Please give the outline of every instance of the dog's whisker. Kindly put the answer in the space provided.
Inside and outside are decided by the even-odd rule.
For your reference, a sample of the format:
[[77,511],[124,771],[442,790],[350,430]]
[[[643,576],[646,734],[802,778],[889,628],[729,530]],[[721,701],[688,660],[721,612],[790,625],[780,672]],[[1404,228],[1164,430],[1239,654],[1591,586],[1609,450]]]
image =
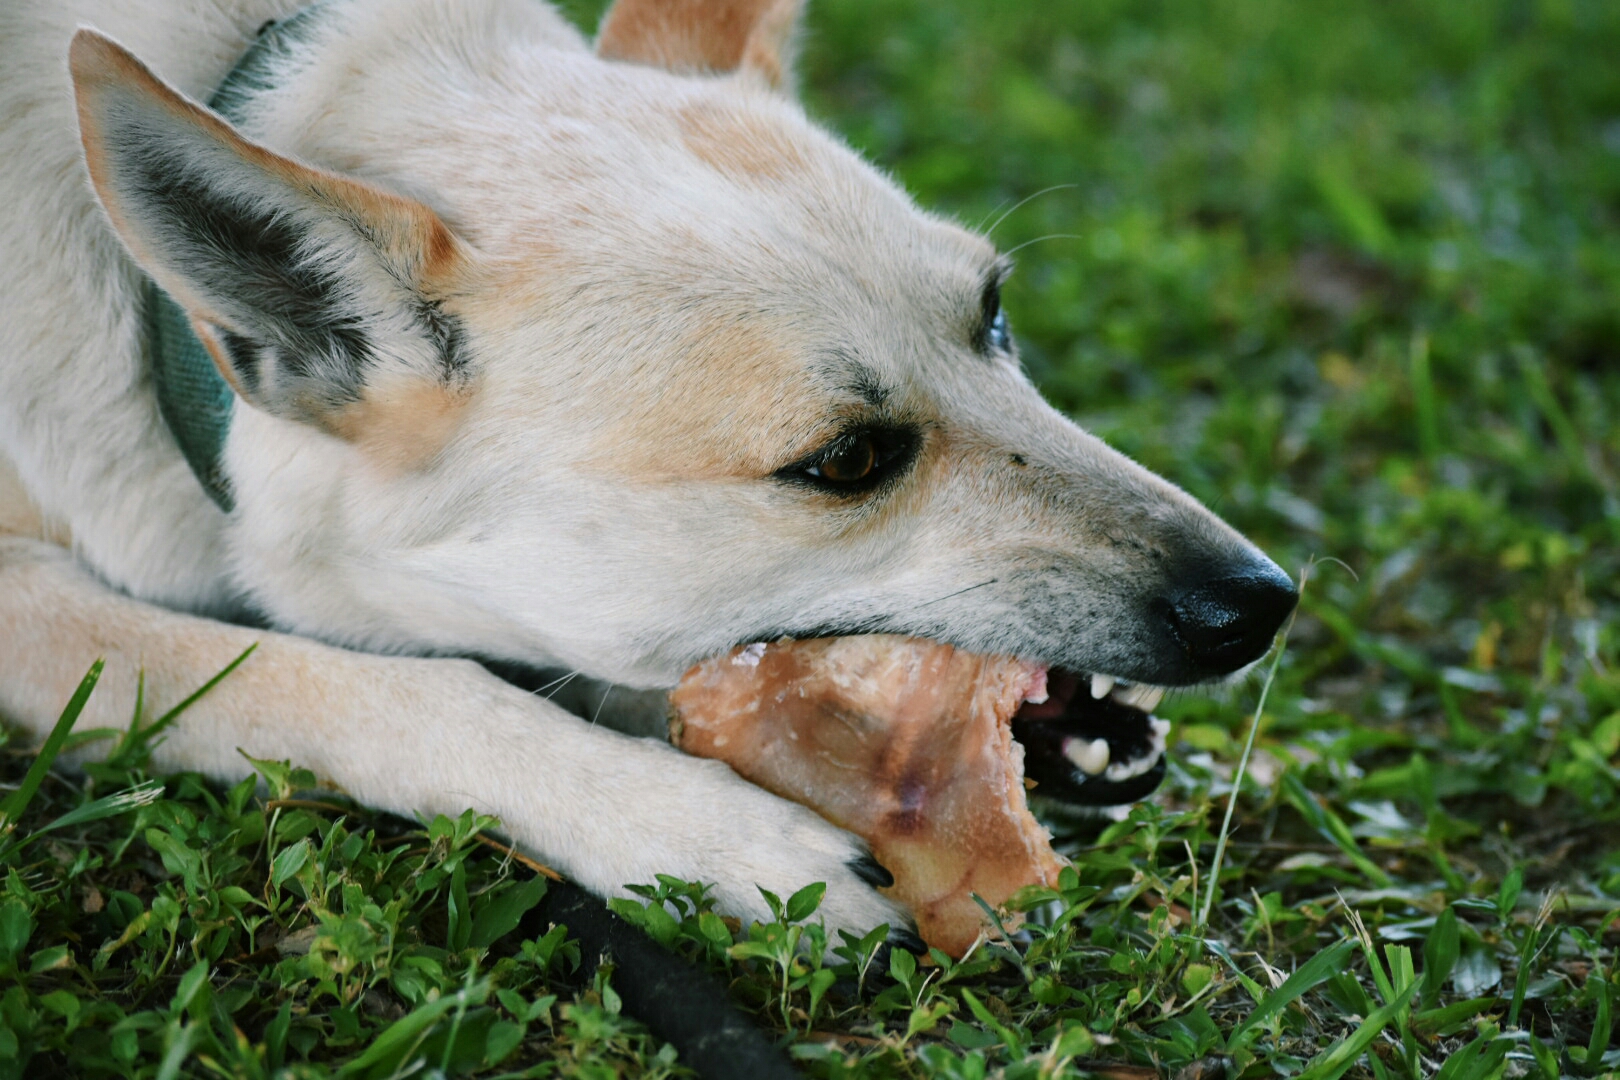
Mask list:
[[983,587],[997,583],[998,578],[991,578],[973,585],[949,593],[918,605],[914,610],[933,605]]
[[534,694],[549,700],[558,692],[582,672],[574,670],[534,690]]
[[[975,231],[982,233],[987,233],[986,224],[992,216],[999,214],[1007,205],[1010,200],[1004,198],[984,216],[976,227]],[[1003,214],[995,219],[998,226],[1006,215]],[[1008,213],[1013,212],[1008,209]],[[1016,206],[1011,209],[1016,209]]]
[[1083,240],[1084,236],[1077,234],[1050,234],[1032,239],[1016,246],[1004,253],[1008,257],[1025,248],[1043,241],[1055,239],[1064,239]]
[[596,725],[614,686],[609,684],[603,694],[594,711],[590,721],[593,727]]
[[1078,188],[1079,184],[1067,183],[1050,186],[1025,197],[1003,213],[987,229],[983,230],[987,236],[991,234],[1012,214],[1027,204],[1044,195],[1061,190]]

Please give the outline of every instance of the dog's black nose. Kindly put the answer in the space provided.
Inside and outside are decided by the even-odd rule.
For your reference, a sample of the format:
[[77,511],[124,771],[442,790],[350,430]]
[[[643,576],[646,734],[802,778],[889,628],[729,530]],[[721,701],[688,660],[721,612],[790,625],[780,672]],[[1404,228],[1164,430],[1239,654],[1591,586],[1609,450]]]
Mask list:
[[1265,655],[1276,632],[1299,598],[1292,580],[1270,561],[1262,561],[1237,573],[1187,587],[1171,595],[1165,613],[1173,633],[1193,665],[1209,675],[1229,673]]

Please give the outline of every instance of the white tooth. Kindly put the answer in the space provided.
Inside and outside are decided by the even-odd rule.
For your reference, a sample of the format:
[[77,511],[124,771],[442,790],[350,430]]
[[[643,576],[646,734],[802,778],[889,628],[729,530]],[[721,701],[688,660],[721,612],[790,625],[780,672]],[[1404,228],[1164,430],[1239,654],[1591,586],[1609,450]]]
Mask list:
[[1089,751],[1093,766],[1089,771],[1093,773],[1099,773],[1105,770],[1111,758],[1110,746],[1106,739],[1100,738],[1092,741]]
[[1105,771],[1109,765],[1110,749],[1106,740],[1099,738],[1087,743],[1080,740],[1066,740],[1064,747],[1064,754],[1077,768],[1090,775],[1096,775]]
[[1143,685],[1135,685],[1116,690],[1113,696],[1115,701],[1144,712],[1151,712],[1161,701],[1165,692],[1163,688]]
[[1091,678],[1091,696],[1095,699],[1099,700],[1107,696],[1116,684],[1114,677],[1102,674],[1093,674]]

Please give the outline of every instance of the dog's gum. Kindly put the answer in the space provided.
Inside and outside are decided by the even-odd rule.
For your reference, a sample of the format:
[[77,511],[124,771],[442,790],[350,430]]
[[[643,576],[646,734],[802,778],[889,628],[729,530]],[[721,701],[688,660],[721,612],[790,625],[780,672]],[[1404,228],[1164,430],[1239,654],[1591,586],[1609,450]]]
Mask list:
[[1065,862],[1051,850],[1049,834],[1026,809],[1022,748],[1010,737],[1010,719],[1025,699],[1044,690],[1044,669],[1011,658],[983,656],[918,639],[875,635],[772,643],[751,664],[732,662],[742,650],[698,664],[672,693],[671,740],[685,752],[726,761],[742,777],[801,804],[867,840],[875,856],[896,878],[884,892],[905,903],[916,915],[920,935],[929,945],[960,957],[986,925],[973,893],[997,906],[1026,884],[1054,885]]

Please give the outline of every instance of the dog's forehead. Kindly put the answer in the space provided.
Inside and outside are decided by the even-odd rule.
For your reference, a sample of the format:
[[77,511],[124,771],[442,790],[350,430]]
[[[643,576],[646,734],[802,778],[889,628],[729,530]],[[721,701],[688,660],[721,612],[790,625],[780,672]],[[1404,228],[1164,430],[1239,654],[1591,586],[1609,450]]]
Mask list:
[[[770,292],[831,277],[913,291],[912,304],[929,303],[945,289],[971,287],[995,257],[985,240],[919,210],[896,184],[807,117],[796,103],[740,77],[691,77],[573,56],[580,77],[523,81],[474,126],[442,133],[447,144],[428,166],[440,172],[438,201],[453,226],[511,274],[559,279],[558,269],[639,276],[662,274],[666,280],[735,279]],[[818,294],[828,295],[830,282],[820,280]]]

